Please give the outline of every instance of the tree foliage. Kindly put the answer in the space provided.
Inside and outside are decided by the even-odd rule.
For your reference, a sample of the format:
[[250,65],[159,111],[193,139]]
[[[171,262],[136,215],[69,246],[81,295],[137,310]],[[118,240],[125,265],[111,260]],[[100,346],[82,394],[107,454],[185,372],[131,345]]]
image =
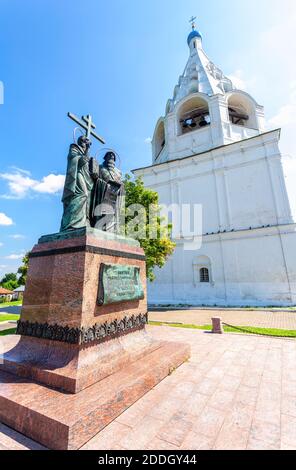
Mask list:
[[22,264],[23,263],[19,268],[17,272],[20,276],[18,280],[20,286],[21,285],[25,285],[26,283],[26,278],[28,269],[29,259],[29,253],[26,253],[22,260]]
[[[159,214],[160,209],[158,193],[145,187],[142,178],[132,179],[130,175],[126,175],[124,183],[125,185],[126,209],[132,205],[139,204],[145,208],[144,232],[145,238],[139,237],[139,242],[145,253],[146,257],[146,262],[147,278],[152,282],[155,278],[153,270],[155,266],[162,268],[165,264],[169,256],[173,255],[175,245],[170,238],[172,228],[171,224],[165,223],[164,218],[161,218]],[[125,224],[126,228],[133,217],[127,214]],[[158,215],[149,219],[149,211],[153,207],[153,212]],[[156,233],[158,237],[151,239],[150,233]]]
[[0,283],[3,288],[13,291],[15,289],[19,286],[17,276],[15,273],[8,273],[1,279]]
[[25,285],[28,268],[29,258],[29,253],[26,253],[22,260],[22,264],[18,269],[17,273],[8,273],[2,278],[0,282],[0,286],[4,288],[12,291],[22,285]]

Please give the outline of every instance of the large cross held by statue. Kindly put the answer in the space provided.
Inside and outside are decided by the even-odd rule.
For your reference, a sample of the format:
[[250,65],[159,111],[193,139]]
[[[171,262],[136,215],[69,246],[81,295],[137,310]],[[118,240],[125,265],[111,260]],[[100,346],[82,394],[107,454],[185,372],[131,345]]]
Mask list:
[[105,144],[105,140],[93,131],[97,128],[96,127],[95,125],[92,121],[92,117],[90,115],[84,116],[82,116],[81,120],[73,114],[69,112],[68,113],[68,117],[81,127],[86,131],[86,137],[89,138],[92,136],[97,139],[97,140],[103,144]]

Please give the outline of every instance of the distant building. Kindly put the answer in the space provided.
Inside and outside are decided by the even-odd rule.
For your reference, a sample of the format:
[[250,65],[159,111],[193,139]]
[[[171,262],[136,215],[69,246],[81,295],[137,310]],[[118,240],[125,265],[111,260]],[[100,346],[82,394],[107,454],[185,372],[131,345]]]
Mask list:
[[172,98],[168,100],[164,115],[157,122],[152,142],[152,166],[134,170],[134,174],[143,178],[145,186],[158,192],[160,203],[169,206],[175,206],[199,204],[202,208],[202,248],[188,248],[188,243],[201,232],[187,235],[180,227],[175,232],[176,250],[163,269],[155,269],[156,281],[148,285],[148,299],[151,304],[174,304],[235,306],[292,305],[296,304],[296,226],[291,209],[291,197],[288,193],[283,170],[283,160],[279,147],[280,129],[265,132],[264,109],[246,92],[235,88],[232,82],[208,57],[203,48],[202,36],[193,23],[191,32],[188,37],[189,57],[184,73],[180,76]]
[[11,301],[13,297],[14,292],[4,288],[0,287],[0,303],[4,301]]
[[21,286],[19,287],[15,289],[14,288],[13,295],[13,300],[22,300],[23,298],[23,294],[25,290],[25,286]]

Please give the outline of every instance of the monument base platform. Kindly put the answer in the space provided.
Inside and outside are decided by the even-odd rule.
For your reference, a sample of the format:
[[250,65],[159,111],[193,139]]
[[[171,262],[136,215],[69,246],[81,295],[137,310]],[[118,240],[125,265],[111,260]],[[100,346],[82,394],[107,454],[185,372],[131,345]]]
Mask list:
[[160,343],[152,338],[144,328],[121,336],[115,337],[109,341],[93,343],[79,346],[66,344],[57,341],[53,341],[16,335],[9,335],[1,339],[1,343],[0,370],[37,382],[58,390],[70,393],[76,393],[100,381],[131,363],[144,357],[160,347]]
[[112,374],[76,394],[71,394],[49,388],[12,374],[0,370],[0,421],[18,431],[49,448],[57,450],[73,450],[78,449],[112,421],[190,357],[190,346],[185,344],[169,342],[158,342],[158,347],[154,350],[149,352],[143,357],[127,365],[123,369]]

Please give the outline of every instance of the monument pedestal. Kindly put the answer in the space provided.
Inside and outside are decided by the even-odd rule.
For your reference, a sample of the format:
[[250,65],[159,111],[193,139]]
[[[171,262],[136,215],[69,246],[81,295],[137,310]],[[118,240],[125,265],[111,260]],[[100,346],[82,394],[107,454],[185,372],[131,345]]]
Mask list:
[[[145,260],[144,254],[137,242],[93,229],[81,229],[41,238],[31,253],[28,275],[21,316],[18,326],[17,335],[0,338],[0,421],[53,449],[77,449],[86,442],[188,358],[190,351],[188,345],[155,341],[146,333],[147,313]],[[107,270],[102,276],[102,267]]]
[[[33,439],[52,449],[59,450],[73,450],[78,449],[168,375],[174,369],[180,365],[188,358],[190,353],[188,346],[177,343],[158,343],[158,348],[134,362],[127,364],[119,371],[76,394],[64,393],[8,373],[0,371],[0,421]],[[138,333],[131,333],[132,337]]]

